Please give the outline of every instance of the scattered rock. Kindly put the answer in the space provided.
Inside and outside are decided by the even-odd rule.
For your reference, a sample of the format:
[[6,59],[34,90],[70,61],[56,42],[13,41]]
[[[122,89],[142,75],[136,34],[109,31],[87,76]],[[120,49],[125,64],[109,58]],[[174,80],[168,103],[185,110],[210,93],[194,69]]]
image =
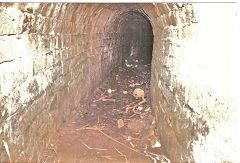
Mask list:
[[117,91],[117,89],[111,90],[113,89],[109,89],[106,91],[110,94]]
[[126,67],[132,67],[133,65],[132,64],[128,64],[128,61],[126,59],[125,62]]
[[118,122],[118,128],[120,128],[124,127],[124,121],[121,119],[119,119]]
[[157,148],[161,147],[161,143],[160,145],[159,141],[156,140],[154,145],[152,145],[152,148]]
[[142,111],[143,110],[143,106],[138,106],[137,109],[138,111]]
[[107,92],[110,93],[113,91],[110,89],[108,89]]
[[156,137],[154,135],[149,138],[150,142],[152,148],[160,148],[161,146],[160,142],[156,139]]

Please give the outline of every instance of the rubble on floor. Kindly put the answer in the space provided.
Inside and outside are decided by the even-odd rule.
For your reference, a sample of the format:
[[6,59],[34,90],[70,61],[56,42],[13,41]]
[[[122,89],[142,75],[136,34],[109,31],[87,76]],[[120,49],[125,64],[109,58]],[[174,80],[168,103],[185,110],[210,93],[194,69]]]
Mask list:
[[71,121],[60,129],[59,134],[58,142],[56,143],[57,149],[54,148],[53,156],[46,157],[45,163],[46,162],[59,160],[61,162],[144,162],[171,162],[168,158],[162,154],[160,140],[158,140],[154,133],[155,125],[155,119],[152,112],[149,88],[150,86],[150,78],[151,64],[143,65],[140,60],[135,60],[135,62],[126,61],[124,65],[117,67],[110,73],[108,78],[96,89],[88,103],[82,104],[77,113]]

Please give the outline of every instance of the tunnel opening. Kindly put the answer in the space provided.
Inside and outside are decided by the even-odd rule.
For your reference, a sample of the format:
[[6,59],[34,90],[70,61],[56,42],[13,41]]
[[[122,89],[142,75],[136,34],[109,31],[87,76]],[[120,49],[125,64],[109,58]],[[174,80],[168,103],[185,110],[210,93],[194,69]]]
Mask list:
[[143,13],[138,11],[133,10],[124,13],[118,16],[120,20],[118,20],[118,27],[117,31],[122,34],[122,42],[125,42],[126,46],[124,47],[125,49],[123,54],[122,55],[122,60],[124,63],[126,59],[136,60],[137,59],[143,61],[141,62],[147,64],[151,63],[152,58],[153,42],[153,33],[152,26],[149,19]]

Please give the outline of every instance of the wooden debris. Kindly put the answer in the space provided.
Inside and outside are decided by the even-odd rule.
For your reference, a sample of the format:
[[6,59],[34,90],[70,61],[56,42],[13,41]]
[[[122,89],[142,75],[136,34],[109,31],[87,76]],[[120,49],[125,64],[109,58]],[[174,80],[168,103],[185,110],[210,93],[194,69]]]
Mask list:
[[114,147],[117,152],[122,156],[125,158],[125,162],[128,163],[129,163],[127,159],[126,155],[125,155],[116,148]]
[[133,103],[127,105],[122,108],[125,109],[136,103],[137,102],[133,102]]
[[107,101],[116,102],[116,100],[114,99],[102,99],[102,101]]
[[94,148],[88,146],[88,145],[81,141],[82,144],[89,149],[93,150],[97,150],[104,151],[108,150],[108,149]]
[[127,148],[141,155],[145,156],[145,154],[144,154],[139,151],[128,146],[123,143],[122,143],[110,136],[104,132],[102,131],[104,127],[100,127],[95,126],[91,127],[83,127],[75,130],[79,130],[77,131],[82,130],[93,130],[97,131],[101,133],[105,136],[113,141],[118,143]]
[[122,143],[108,135],[104,132],[102,130],[98,130],[99,132],[103,134],[103,135],[107,137],[113,141],[118,143],[127,148],[141,155],[145,156],[146,155],[142,153],[138,150],[132,148]]
[[130,141],[130,145],[134,148],[135,148],[134,144],[131,142]]
[[[111,95],[106,95],[101,97],[97,100],[92,101],[94,102],[103,101],[109,101],[116,102],[116,99],[106,99],[108,98],[114,95],[114,94],[109,94]],[[118,90],[116,88],[115,90],[111,90],[111,93],[115,92],[116,91]],[[104,94],[103,92],[102,96]]]
[[147,112],[151,111],[151,108],[149,107],[143,111]]
[[99,157],[103,157],[107,159],[112,160],[112,156],[101,156]]
[[101,98],[100,98],[97,100],[92,101],[95,102],[99,101],[103,98],[107,97],[109,96],[106,96],[102,97],[103,95],[107,92],[105,91],[100,95],[101,97]]
[[131,109],[134,109],[142,104],[146,102],[146,99],[143,99],[143,100],[135,105],[130,107],[130,106],[126,108],[126,112],[127,112]]
[[134,108],[133,111],[133,112],[138,115],[140,115],[141,118],[143,118],[149,113],[146,113],[136,112]]
[[[104,126],[96,127],[98,126],[95,126],[91,127],[83,127],[76,129],[77,131],[84,130],[95,130],[100,131],[98,130],[103,130]],[[86,126],[86,125],[85,124],[85,126]]]
[[108,96],[104,96],[98,99],[99,100],[95,100],[92,102],[97,102],[101,100],[107,98],[105,97],[110,97]]

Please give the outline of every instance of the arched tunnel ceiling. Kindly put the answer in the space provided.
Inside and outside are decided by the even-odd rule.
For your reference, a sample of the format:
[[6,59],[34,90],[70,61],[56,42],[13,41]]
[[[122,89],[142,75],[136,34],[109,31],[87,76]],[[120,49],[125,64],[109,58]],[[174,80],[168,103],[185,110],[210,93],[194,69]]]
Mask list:
[[[135,4],[133,3],[129,4],[119,3],[121,4],[116,3],[112,4],[84,4],[78,7],[77,8],[77,4],[69,4],[71,5],[75,5],[75,7],[65,7],[68,11],[65,13],[72,12],[72,19],[70,20],[75,20],[75,24],[81,23],[83,20],[77,17],[85,16],[84,23],[86,23],[90,25],[95,28],[98,28],[98,31],[102,28],[108,31],[117,31],[117,29],[116,29],[120,22],[124,21],[128,21],[134,17],[139,17],[140,15],[144,17],[147,19],[152,16],[153,12],[156,14],[151,18],[166,14],[170,9],[167,4],[159,4],[159,11],[151,11],[154,7],[154,5],[150,3],[148,4]],[[151,23],[153,23],[153,19],[149,19]],[[111,30],[108,29],[111,28]]]
[[135,10],[132,10],[124,12],[121,14],[117,16],[119,17],[117,17],[112,25],[113,26],[117,26],[113,29],[115,29],[115,31],[119,31],[120,29],[125,30],[126,30],[127,27],[131,24],[136,24],[144,26],[151,26],[150,21],[142,12]]

